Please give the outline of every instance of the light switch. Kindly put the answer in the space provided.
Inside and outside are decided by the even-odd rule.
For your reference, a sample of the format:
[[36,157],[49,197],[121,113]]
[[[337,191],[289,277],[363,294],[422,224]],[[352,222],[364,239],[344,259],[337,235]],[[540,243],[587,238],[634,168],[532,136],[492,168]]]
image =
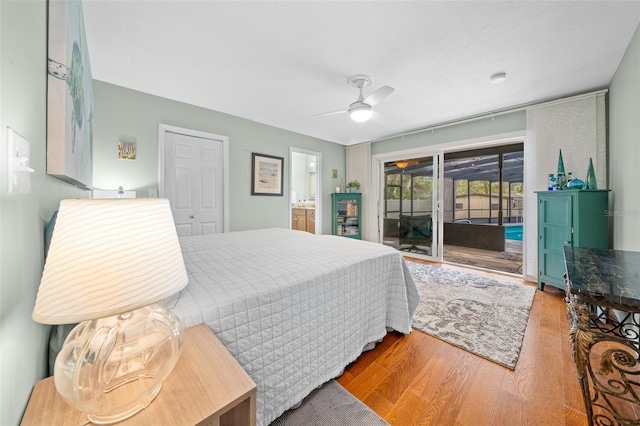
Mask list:
[[11,128],[7,127],[7,153],[6,157],[7,161],[7,172],[8,192],[21,193],[30,193],[30,174],[34,172],[34,169],[30,168],[30,149],[29,142]]

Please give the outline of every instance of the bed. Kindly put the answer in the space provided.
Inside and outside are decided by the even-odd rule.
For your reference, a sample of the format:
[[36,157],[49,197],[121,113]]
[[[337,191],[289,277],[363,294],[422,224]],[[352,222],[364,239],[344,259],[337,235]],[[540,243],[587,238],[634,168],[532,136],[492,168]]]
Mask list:
[[417,290],[406,264],[398,251],[380,244],[338,237],[275,228],[270,229],[234,232],[209,236],[180,238],[189,280],[187,287],[165,303],[179,316],[185,328],[205,322],[257,384],[257,425],[265,426],[299,402],[314,389],[340,374],[346,366],[357,358],[367,344],[380,340],[390,329],[410,334],[412,315],[419,301]]

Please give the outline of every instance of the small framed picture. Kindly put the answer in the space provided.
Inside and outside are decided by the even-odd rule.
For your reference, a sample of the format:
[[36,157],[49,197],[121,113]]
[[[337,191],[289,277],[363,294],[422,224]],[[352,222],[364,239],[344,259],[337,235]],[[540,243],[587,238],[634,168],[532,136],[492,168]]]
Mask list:
[[135,160],[136,158],[136,142],[122,140],[118,140],[118,159]]
[[283,196],[283,158],[269,155],[252,153],[252,165],[251,169],[252,173],[251,195],[260,195]]

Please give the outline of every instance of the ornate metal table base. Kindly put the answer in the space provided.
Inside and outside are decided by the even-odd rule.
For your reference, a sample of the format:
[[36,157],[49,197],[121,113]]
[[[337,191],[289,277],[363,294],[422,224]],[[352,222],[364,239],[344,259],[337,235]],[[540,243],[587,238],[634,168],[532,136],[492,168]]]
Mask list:
[[570,286],[567,281],[567,306],[571,325],[570,338],[573,355],[582,392],[589,425],[640,425],[640,352],[639,348],[637,314],[625,313],[622,319],[618,320],[615,312],[611,312],[609,307],[598,306],[581,299],[579,295],[572,294],[569,290]]

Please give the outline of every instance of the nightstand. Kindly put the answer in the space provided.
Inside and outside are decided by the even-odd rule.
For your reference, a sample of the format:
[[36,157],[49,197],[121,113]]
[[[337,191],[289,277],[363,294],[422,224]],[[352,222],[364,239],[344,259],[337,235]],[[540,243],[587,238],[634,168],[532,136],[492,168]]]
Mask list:
[[[205,425],[254,426],[256,422],[256,385],[207,326],[202,324],[185,330],[185,339],[182,353],[173,371],[163,383],[161,391],[148,407],[132,417],[115,425]],[[21,425],[88,425],[85,414],[71,407],[62,400],[56,391],[52,376],[36,382],[22,421]]]

